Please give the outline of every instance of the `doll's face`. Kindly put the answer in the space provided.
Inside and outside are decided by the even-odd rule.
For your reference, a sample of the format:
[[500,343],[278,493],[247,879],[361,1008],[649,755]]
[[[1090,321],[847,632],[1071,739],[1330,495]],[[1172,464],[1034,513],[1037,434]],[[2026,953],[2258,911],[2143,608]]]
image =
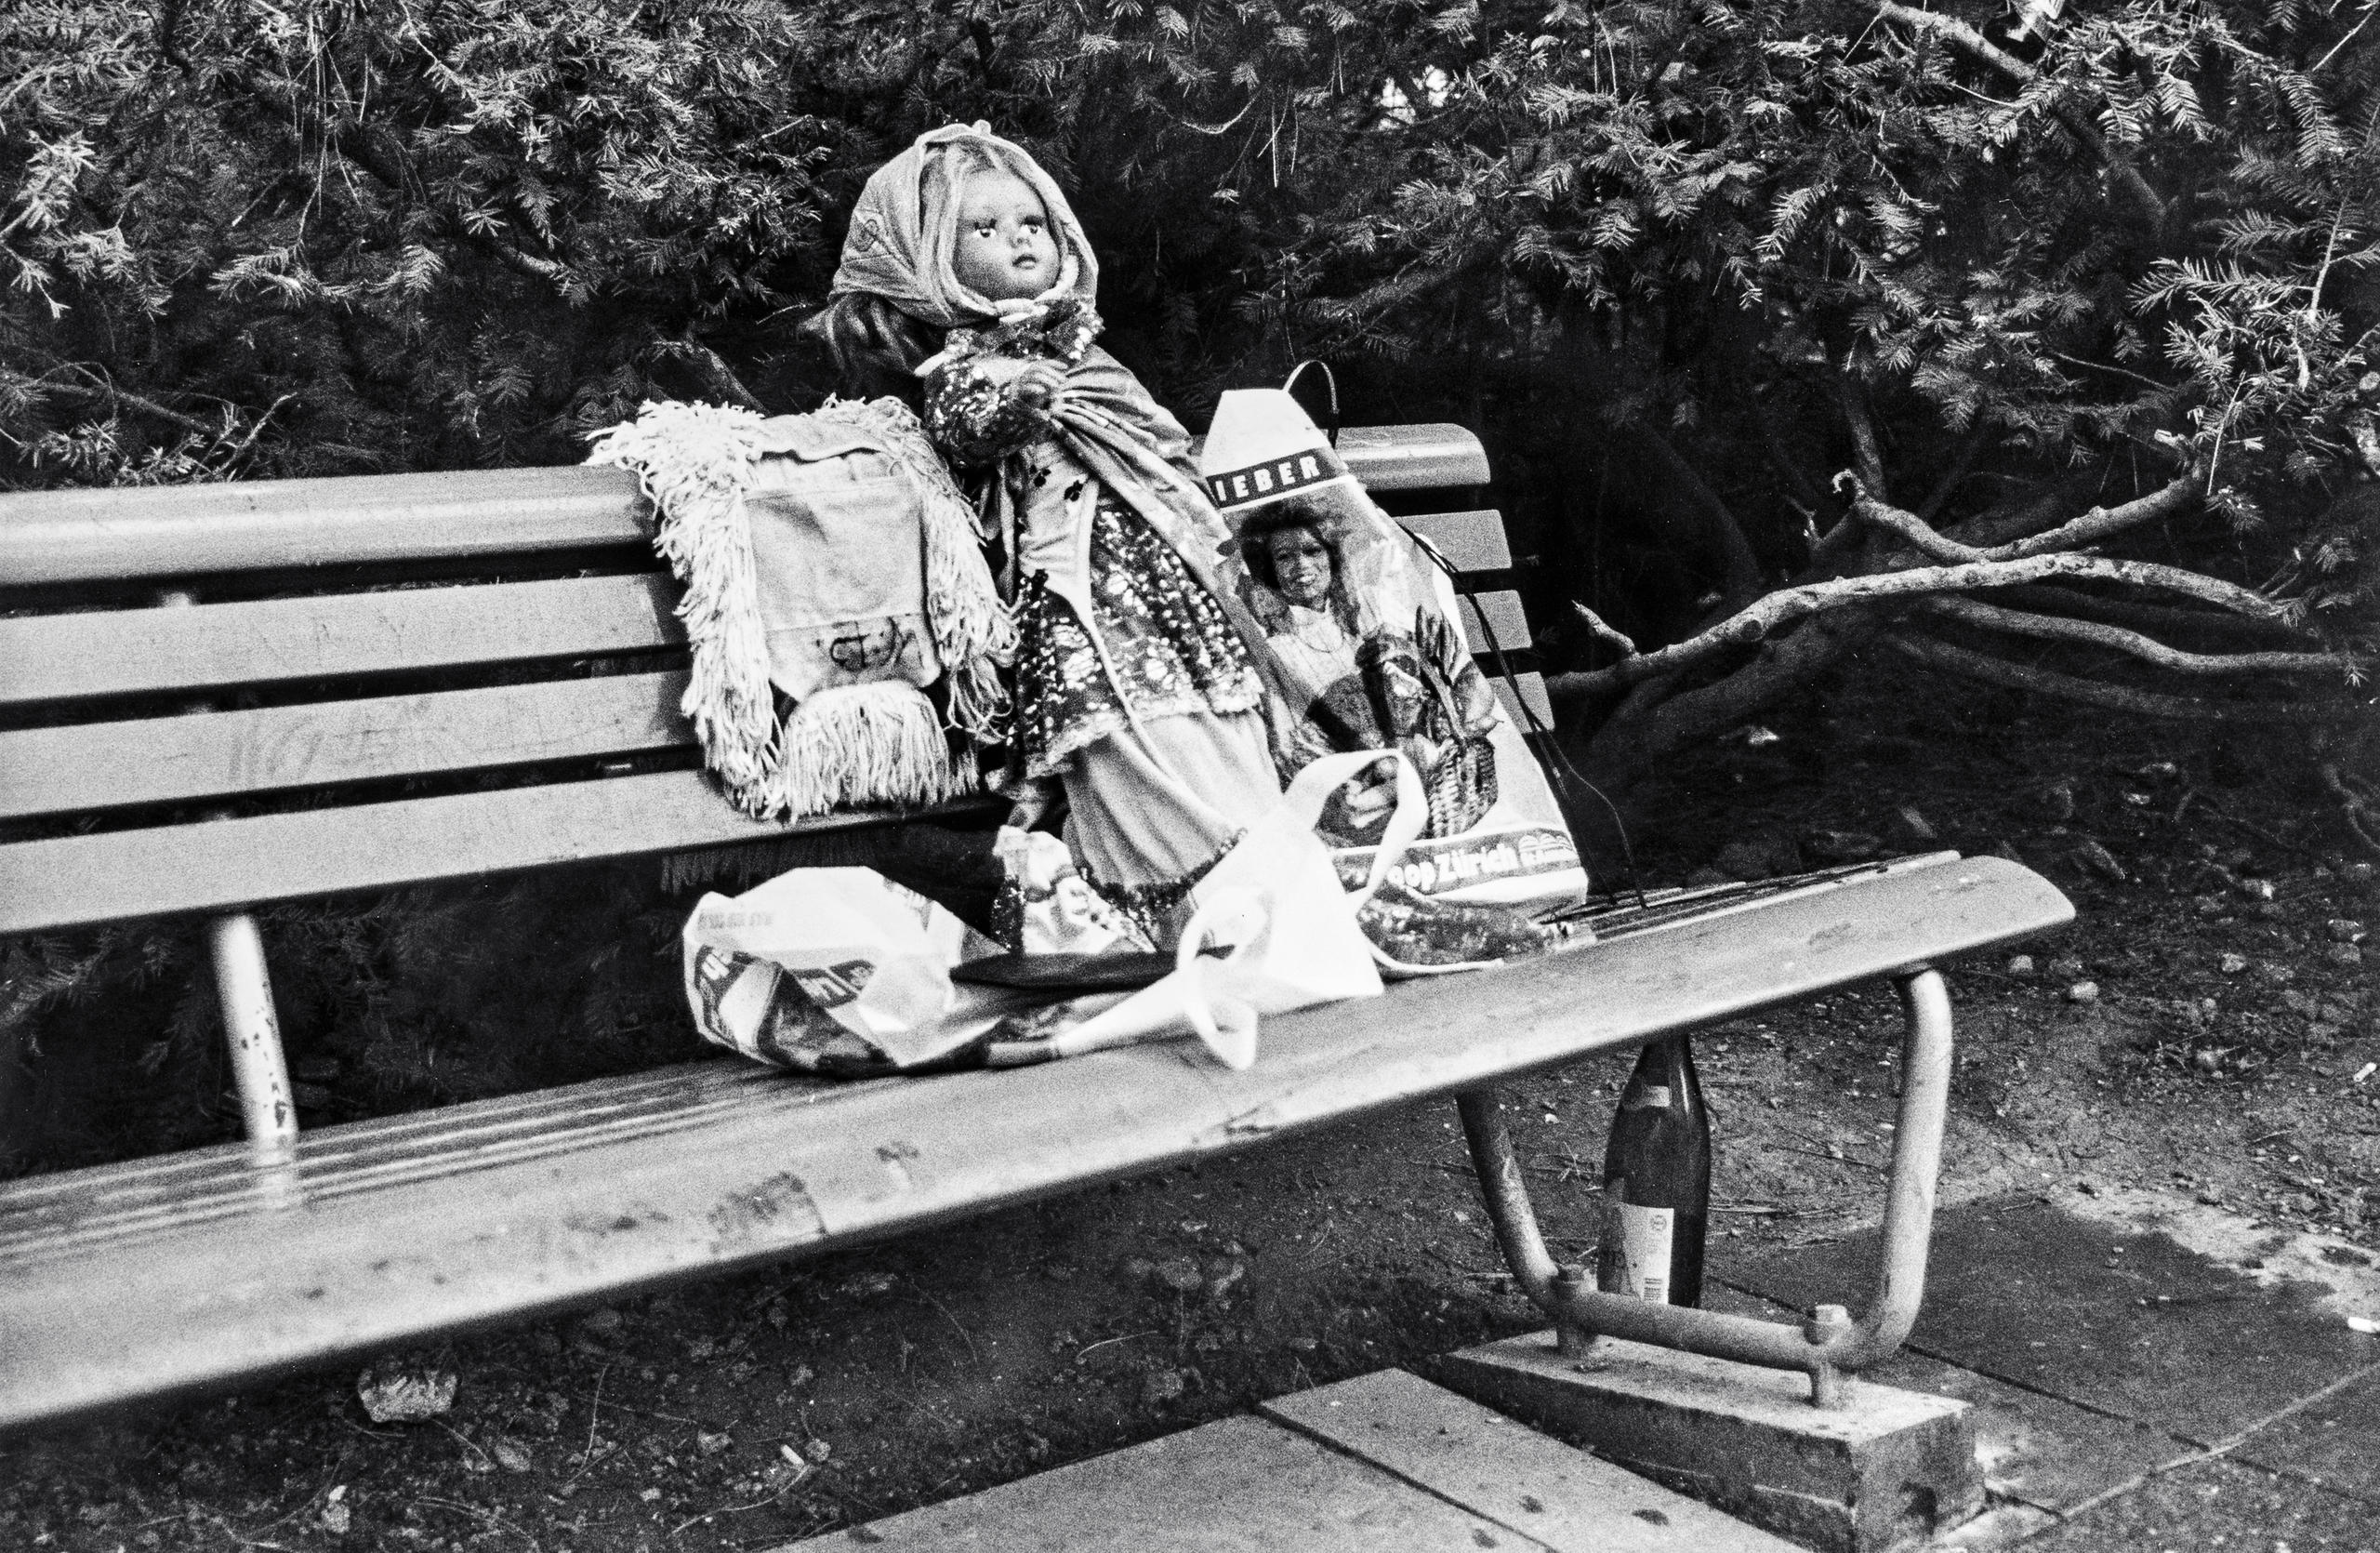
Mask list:
[[1029,299],[1040,296],[1058,281],[1058,246],[1042,199],[1027,182],[1006,171],[980,170],[969,175],[960,190],[959,228],[952,260],[954,273],[959,282],[990,300]]
[[1281,594],[1293,604],[1316,610],[1328,608],[1334,577],[1332,557],[1327,544],[1310,526],[1299,525],[1275,531],[1264,538]]

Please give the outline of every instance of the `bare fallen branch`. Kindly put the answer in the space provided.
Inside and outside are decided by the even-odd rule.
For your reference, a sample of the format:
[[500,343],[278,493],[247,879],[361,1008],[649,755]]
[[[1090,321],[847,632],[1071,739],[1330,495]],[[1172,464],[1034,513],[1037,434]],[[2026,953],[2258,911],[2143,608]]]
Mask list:
[[2055,486],[2033,496],[2030,499],[2003,504],[1944,526],[1941,531],[1950,539],[1987,550],[2016,541],[2057,525],[2061,514],[2071,503],[2067,490]]
[[[2024,86],[2040,79],[2031,66],[1999,48],[1972,25],[1954,17],[1884,0],[1877,14],[1920,32],[1932,33],[1967,56]],[[2129,159],[2107,140],[2086,113],[2072,103],[2059,101],[2051,110],[2055,117],[2106,168],[2112,183],[2130,200],[2151,228],[2163,226],[2165,205]]]
[[1832,382],[1847,427],[1852,435],[1859,477],[1867,489],[1880,493],[1886,491],[1881,446],[1862,388],[1847,372],[1837,372]]
[[2251,724],[2320,726],[2371,714],[2367,701],[2343,699],[2321,702],[2217,701],[2144,691],[2011,662],[1915,633],[1892,634],[1884,639],[1892,648],[1927,666],[1987,684],[2033,692],[2141,715],[2178,720]]
[[1990,601],[2037,613],[2097,620],[2143,631],[2192,634],[2243,643],[2307,637],[2309,633],[2282,617],[2256,617],[2156,604],[2082,592],[2055,585],[2020,585],[1994,591]]
[[1951,463],[1917,510],[1917,514],[1924,522],[1933,523],[1971,471],[1976,460],[1989,441],[1992,428],[1990,420],[1978,420],[1963,439]]
[[1755,394],[1749,401],[1752,417],[1762,437],[1765,451],[1773,469],[1789,486],[1791,498],[1814,512],[1824,507],[1825,499],[1785,440],[1765,401]]
[[674,343],[673,354],[689,367],[706,391],[719,400],[758,412],[765,413],[765,407],[743,383],[727,363],[711,348],[690,338]]
[[2360,459],[2369,473],[2380,478],[2380,429],[2375,429],[2372,416],[2365,413],[2350,422],[2350,430]]
[[1612,645],[1625,657],[1635,657],[1638,650],[1632,638],[1613,628],[1584,604],[1573,601],[1571,607],[1593,636]]
[[2117,534],[2193,510],[2202,498],[2203,487],[2197,470],[2192,468],[2157,490],[2113,508],[2093,508],[2059,527],[2016,541],[1992,552],[1997,559],[2003,549],[2009,558],[2095,545]]
[[1661,505],[1663,512],[1683,538],[1716,563],[1724,577],[1725,596],[1732,603],[1758,596],[1766,580],[1738,517],[1687,460],[1654,430],[1640,426],[1634,430],[1640,452],[1657,467],[1679,499]]
[[1777,590],[1694,637],[1592,671],[1552,676],[1548,687],[1564,696],[1585,697],[1612,693],[1759,643],[1783,626],[1821,613],[1902,598],[1966,591],[2057,577],[2083,577],[2175,591],[2247,615],[2269,615],[2279,607],[2252,591],[2175,567],[2059,552],[2013,561],[1967,563],[1849,577]]
[[2179,650],[2135,631],[2098,622],[2032,614],[1965,598],[1938,597],[1926,600],[1921,607],[1931,614],[1977,628],[2041,639],[2075,642],[2109,648],[2177,672],[2204,675],[2260,672],[2354,672],[2363,668],[2366,660],[2346,654],[2268,651],[2207,655]]
[[1945,536],[1917,516],[1871,497],[1859,478],[1847,471],[1837,476],[1836,487],[1851,489],[1850,511],[1860,521],[1895,533],[1934,560],[1951,562],[2011,560],[2096,544],[2122,532],[2193,508],[2201,498],[2201,482],[2191,470],[2153,492],[2111,509],[2096,507],[2056,527],[1992,548],[1976,548]]
[[2352,834],[2371,852],[2380,856],[2380,807],[2375,807],[2357,788],[2358,784],[2346,776],[2336,762],[2326,762],[2318,766],[2318,774],[2325,788],[2341,801],[2342,814]]

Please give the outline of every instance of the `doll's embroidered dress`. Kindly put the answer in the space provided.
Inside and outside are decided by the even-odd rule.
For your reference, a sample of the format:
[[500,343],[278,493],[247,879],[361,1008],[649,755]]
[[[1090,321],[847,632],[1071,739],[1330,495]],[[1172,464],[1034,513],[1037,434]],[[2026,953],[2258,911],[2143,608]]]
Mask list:
[[929,437],[961,468],[989,469],[1013,487],[1009,496],[1029,509],[1036,492],[1056,486],[1062,503],[1090,507],[1084,572],[1088,617],[1045,569],[1033,570],[1015,584],[1019,634],[1012,729],[1027,776],[1060,776],[1068,758],[1108,736],[1130,733],[1134,720],[1244,712],[1260,707],[1263,692],[1245,644],[1219,604],[1142,517],[1105,490],[1052,433],[1045,416],[1018,405],[979,368],[985,357],[1047,358],[1071,368],[1081,364],[1100,325],[1091,310],[1064,300],[1039,318],[1018,317],[988,330],[954,329],[928,378],[926,422]]

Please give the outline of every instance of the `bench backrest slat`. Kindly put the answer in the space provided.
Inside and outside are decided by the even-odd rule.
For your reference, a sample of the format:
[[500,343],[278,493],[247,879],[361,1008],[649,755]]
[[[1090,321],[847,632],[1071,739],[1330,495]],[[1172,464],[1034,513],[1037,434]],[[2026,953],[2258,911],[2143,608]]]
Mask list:
[[[674,584],[657,573],[542,581],[404,589],[300,598],[0,618],[0,706],[139,693],[197,692],[307,679],[643,651],[683,644]],[[1492,510],[1421,514],[1401,520],[1432,541],[1462,572],[1498,570],[1510,565],[1500,518]],[[1500,639],[1509,651],[1527,644],[1527,623],[1507,594],[1486,594]]]
[[683,631],[673,613],[679,590],[666,576],[654,574],[458,587],[437,587],[217,604],[0,618],[0,706],[147,692],[198,691],[292,681],[646,651],[683,644]]
[[[0,618],[0,934],[232,907],[599,859],[719,846],[888,818],[845,815],[790,828],[746,820],[694,770],[694,736],[678,710],[686,680],[677,588],[648,546],[641,504],[623,473],[582,468],[0,497],[0,607],[30,611]],[[1356,473],[1411,506],[1443,494],[1450,510],[1401,517],[1469,581],[1501,582],[1513,561],[1498,513],[1471,506],[1488,472],[1475,439],[1458,427],[1350,428],[1340,444]],[[1517,593],[1496,587],[1464,599],[1457,621],[1475,651],[1526,651],[1532,638]],[[1499,694],[1549,723],[1541,682],[1527,673]],[[202,602],[177,607],[126,605],[182,577]]]
[[[421,798],[359,808],[315,808],[154,830],[105,831],[19,843],[0,850],[0,935],[399,886],[570,863],[787,837],[796,829],[749,820],[722,801],[700,771],[685,770]],[[838,814],[803,822],[801,833],[880,822],[884,815]]]
[[[1465,639],[1475,654],[1488,654],[1496,646],[1510,654],[1530,646],[1532,636],[1520,596],[1512,590],[1486,591],[1459,600],[1460,621]],[[1482,668],[1492,673],[1496,666],[1491,658],[1483,659]]]
[[1500,699],[1518,728],[1527,733],[1538,728],[1550,730],[1554,726],[1553,708],[1542,675],[1533,670],[1514,673],[1510,684],[1500,677],[1493,682]]
[[48,584],[439,560],[485,554],[527,553],[633,543],[643,537],[633,479],[621,470],[562,467],[0,494],[0,577],[13,584]]
[[157,721],[123,721],[0,732],[0,818],[249,795],[298,788],[636,753],[693,746],[694,730],[679,710],[688,676],[678,670],[191,715],[164,729]]
[[[53,584],[535,553],[640,544],[649,534],[633,477],[617,469],[568,467],[0,494],[0,580],[9,585]],[[1458,425],[1347,429],[1339,445],[1352,471],[1376,491],[1402,491],[1485,484],[1489,474],[1476,438]]]
[[1500,511],[1490,509],[1419,514],[1397,520],[1431,542],[1458,572],[1468,573],[1504,570],[1513,564],[1502,517]]

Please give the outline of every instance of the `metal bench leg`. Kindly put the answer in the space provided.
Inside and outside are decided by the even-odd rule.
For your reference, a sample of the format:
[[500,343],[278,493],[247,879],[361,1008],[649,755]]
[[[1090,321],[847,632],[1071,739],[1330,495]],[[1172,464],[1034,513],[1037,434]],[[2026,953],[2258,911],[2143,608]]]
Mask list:
[[[251,915],[241,913],[210,919],[207,929],[218,998],[251,1155],[259,1162],[284,1161],[293,1156],[298,1126],[267,965],[258,931]],[[160,608],[195,607],[195,594],[177,588],[158,594]],[[186,703],[185,711],[203,714],[212,707],[203,699]]]
[[1474,1090],[1457,1097],[1483,1197],[1504,1254],[1526,1295],[1552,1317],[1566,1351],[1598,1334],[1811,1374],[1814,1403],[1834,1405],[1841,1374],[1875,1364],[1896,1353],[1913,1323],[1922,1299],[1951,1068],[1951,1017],[1947,991],[1937,972],[1921,967],[1897,983],[1905,1017],[1902,1095],[1875,1284],[1867,1311],[1855,1321],[1842,1307],[1821,1306],[1800,1327],[1597,1293],[1585,1268],[1558,1267],[1544,1244],[1495,1088]]
[[221,1011],[251,1155],[260,1162],[286,1160],[293,1152],[298,1131],[266,961],[255,920],[245,913],[214,918],[207,926]]

